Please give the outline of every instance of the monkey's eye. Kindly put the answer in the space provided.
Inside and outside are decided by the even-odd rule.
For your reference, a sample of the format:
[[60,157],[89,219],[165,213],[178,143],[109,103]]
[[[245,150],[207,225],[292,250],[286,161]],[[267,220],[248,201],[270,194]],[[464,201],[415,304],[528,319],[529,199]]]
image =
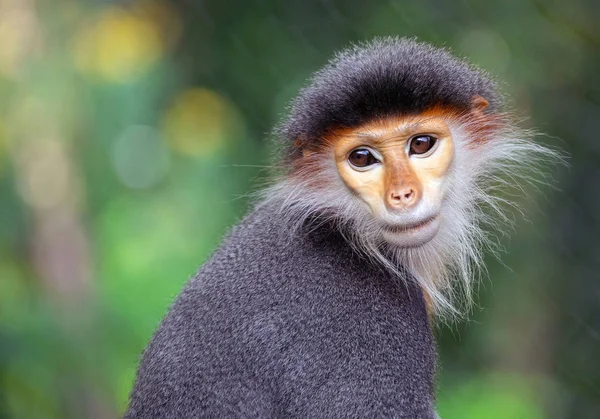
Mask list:
[[380,161],[374,156],[370,150],[362,148],[352,151],[349,156],[348,159],[352,166],[359,168],[364,168],[372,165]]
[[414,137],[410,140],[409,153],[411,155],[415,154],[418,155],[424,154],[431,150],[435,144],[437,140],[435,137],[428,135],[421,135]]

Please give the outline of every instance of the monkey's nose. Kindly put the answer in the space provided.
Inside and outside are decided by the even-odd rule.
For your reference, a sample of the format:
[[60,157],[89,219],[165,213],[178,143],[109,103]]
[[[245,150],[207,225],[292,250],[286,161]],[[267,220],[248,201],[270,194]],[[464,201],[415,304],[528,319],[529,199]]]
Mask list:
[[407,208],[412,206],[416,204],[418,200],[418,194],[414,187],[407,187],[398,190],[394,190],[389,193],[388,198],[388,205],[393,208],[399,209],[400,208]]

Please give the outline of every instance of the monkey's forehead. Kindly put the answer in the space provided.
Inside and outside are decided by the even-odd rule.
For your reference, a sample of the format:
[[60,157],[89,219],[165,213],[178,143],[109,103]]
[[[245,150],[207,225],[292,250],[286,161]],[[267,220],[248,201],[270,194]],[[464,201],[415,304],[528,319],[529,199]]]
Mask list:
[[332,129],[356,127],[374,119],[396,115],[420,113],[433,107],[454,109],[458,111],[470,109],[474,97],[480,96],[489,102],[488,112],[497,112],[503,103],[495,84],[487,74],[473,67],[444,50],[412,39],[388,37],[355,46],[339,53],[321,70],[315,73],[308,86],[303,89],[292,103],[289,116],[278,129],[278,136],[290,146],[299,139],[304,143],[316,142]]

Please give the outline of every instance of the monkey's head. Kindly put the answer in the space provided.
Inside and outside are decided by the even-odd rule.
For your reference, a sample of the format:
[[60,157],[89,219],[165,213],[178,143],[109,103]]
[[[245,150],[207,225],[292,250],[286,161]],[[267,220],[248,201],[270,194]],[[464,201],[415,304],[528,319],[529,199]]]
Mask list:
[[[422,114],[380,118],[353,129],[341,130],[331,135],[332,149],[339,175],[351,193],[366,204],[374,221],[379,224],[382,239],[391,246],[406,247],[415,247],[423,245],[433,239],[439,230],[442,217],[442,204],[448,192],[448,174],[454,159],[454,144],[448,121],[442,112],[433,110]],[[310,158],[310,150],[305,153]]]
[[[458,279],[468,302],[473,278],[472,266],[480,264],[482,249],[490,243],[481,225],[505,218],[500,211],[493,215],[481,210],[485,206],[499,211],[498,202],[503,199],[491,193],[496,185],[514,179],[540,157],[552,155],[550,151],[529,141],[502,110],[502,100],[493,81],[483,72],[454,57],[446,51],[409,39],[385,38],[357,46],[336,55],[325,68],[316,73],[309,84],[292,103],[289,116],[279,129],[278,136],[283,142],[282,162],[286,170],[284,177],[272,190],[271,199],[278,199],[284,212],[296,226],[302,227],[322,221],[333,221],[350,245],[405,279],[415,279],[426,292],[435,310],[442,313],[455,312],[453,279]],[[504,172],[510,175],[504,179],[498,175]]]

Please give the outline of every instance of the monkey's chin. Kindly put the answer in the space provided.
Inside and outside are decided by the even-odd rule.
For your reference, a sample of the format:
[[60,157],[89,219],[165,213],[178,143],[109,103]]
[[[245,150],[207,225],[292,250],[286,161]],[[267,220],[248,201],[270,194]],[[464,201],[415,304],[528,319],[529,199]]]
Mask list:
[[387,226],[383,228],[383,237],[386,242],[392,246],[409,248],[422,246],[433,239],[439,230],[440,225],[439,216],[435,216],[417,223],[408,225],[392,226]]

